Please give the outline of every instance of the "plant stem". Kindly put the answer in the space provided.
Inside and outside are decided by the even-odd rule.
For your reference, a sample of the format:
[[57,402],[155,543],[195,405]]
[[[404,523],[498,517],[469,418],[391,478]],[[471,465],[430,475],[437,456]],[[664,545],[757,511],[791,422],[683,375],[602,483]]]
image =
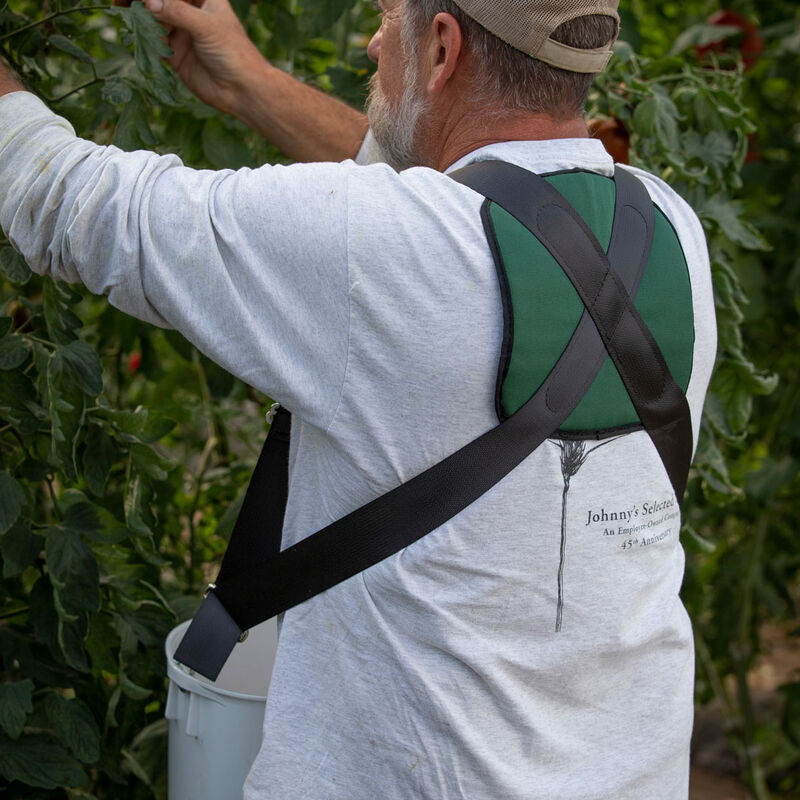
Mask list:
[[713,661],[713,657],[705,640],[696,628],[694,638],[698,662],[702,667],[705,672],[716,698],[724,708],[729,718],[736,718],[736,710],[732,701],[729,693],[726,689],[717,669]]
[[53,350],[57,349],[58,345],[53,342],[36,336],[31,334],[23,334],[30,340],[36,342],[47,348],[53,349]]
[[95,5],[97,6],[77,7],[53,13],[39,20],[29,23],[6,34],[0,36],[0,43],[27,31],[40,26],[56,18],[74,13],[98,11],[103,11],[107,10],[107,6],[103,5]]
[[2,622],[24,614],[30,611],[30,606],[25,606],[14,610],[0,615],[0,622]]
[[189,585],[194,587],[196,582],[196,557],[197,553],[195,516],[198,510],[203,478],[208,468],[211,456],[219,442],[215,436],[211,435],[202,452],[195,479],[195,490],[191,508],[188,518],[189,522],[190,549],[189,570]]
[[74,94],[84,89],[103,82],[103,79],[97,77],[92,80],[85,83],[56,98],[48,99],[49,104],[55,104],[60,102]]
[[742,719],[742,735],[746,768],[748,781],[755,800],[769,800],[770,796],[758,756],[758,745],[756,741],[756,733],[757,725],[748,678],[748,674],[752,653],[749,634],[754,623],[753,602],[757,571],[760,567],[764,540],[767,533],[768,517],[761,516],[757,524],[746,576],[736,642],[732,644],[731,649],[736,681],[739,706]]
[[52,503],[58,519],[61,519],[62,517],[58,501],[56,497],[52,482],[50,479],[46,479],[45,482],[48,488]]

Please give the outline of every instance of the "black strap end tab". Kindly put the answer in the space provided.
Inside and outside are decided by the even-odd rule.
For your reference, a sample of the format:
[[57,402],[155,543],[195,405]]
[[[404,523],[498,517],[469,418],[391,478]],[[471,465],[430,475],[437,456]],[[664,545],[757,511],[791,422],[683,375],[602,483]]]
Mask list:
[[230,654],[243,633],[214,592],[210,590],[196,613],[174,655],[175,660],[211,680],[216,680]]

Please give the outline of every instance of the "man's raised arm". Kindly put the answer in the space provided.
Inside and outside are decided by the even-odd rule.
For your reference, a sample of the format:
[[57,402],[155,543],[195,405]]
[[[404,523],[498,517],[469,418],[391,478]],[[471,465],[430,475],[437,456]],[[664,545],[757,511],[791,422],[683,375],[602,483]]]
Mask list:
[[[206,0],[198,5],[188,0],[147,0],[146,5],[160,23],[170,30],[169,43],[174,53],[170,61],[177,74],[193,93],[206,103],[234,116],[279,148],[289,157],[299,161],[337,161],[356,156],[365,135],[368,125],[364,115],[336,99],[303,83],[269,64],[251,41],[227,0]],[[129,5],[125,0],[113,0],[118,5]]]

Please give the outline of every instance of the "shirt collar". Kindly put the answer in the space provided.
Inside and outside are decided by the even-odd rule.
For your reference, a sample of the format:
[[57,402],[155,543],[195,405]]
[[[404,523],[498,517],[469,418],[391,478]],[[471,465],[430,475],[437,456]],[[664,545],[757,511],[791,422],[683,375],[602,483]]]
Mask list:
[[576,169],[589,171],[612,177],[614,173],[613,161],[600,140],[589,138],[514,141],[491,144],[473,151],[460,159],[447,169],[446,174],[476,161],[501,160],[516,164],[539,174],[544,174]]

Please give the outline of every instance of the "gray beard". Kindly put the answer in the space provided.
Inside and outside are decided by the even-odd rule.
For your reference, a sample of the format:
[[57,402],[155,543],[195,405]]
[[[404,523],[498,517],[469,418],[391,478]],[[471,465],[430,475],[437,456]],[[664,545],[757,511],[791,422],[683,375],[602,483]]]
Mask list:
[[398,171],[412,167],[425,165],[416,142],[420,119],[427,109],[427,105],[418,86],[416,65],[410,61],[404,73],[404,89],[401,97],[395,108],[389,102],[379,85],[377,73],[373,75],[370,81],[370,90],[366,106],[366,112],[370,127],[387,163]]

